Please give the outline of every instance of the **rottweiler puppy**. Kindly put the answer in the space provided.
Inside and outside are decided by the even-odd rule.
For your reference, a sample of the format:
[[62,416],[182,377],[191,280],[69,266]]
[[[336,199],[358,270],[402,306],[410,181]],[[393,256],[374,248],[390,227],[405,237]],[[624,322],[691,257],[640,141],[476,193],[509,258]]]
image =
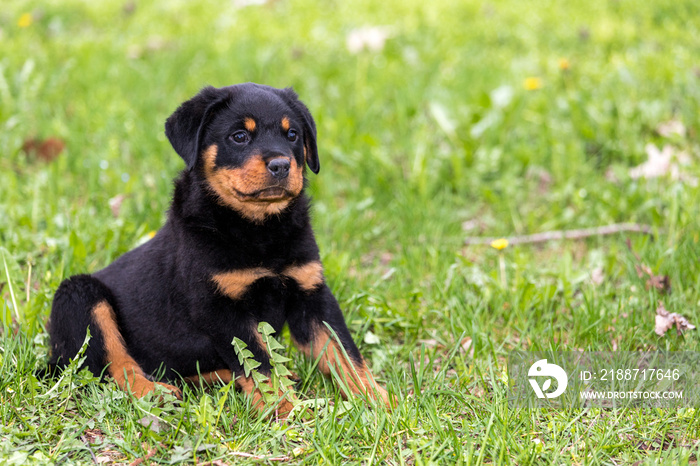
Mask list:
[[[270,375],[269,355],[257,329],[260,322],[268,322],[278,333],[286,323],[295,344],[303,353],[319,361],[318,368],[327,375],[334,371],[346,379],[344,395],[362,395],[389,403],[386,391],[375,382],[351,337],[338,304],[325,281],[320,256],[309,219],[309,198],[304,194],[306,165],[314,173],[320,172],[315,123],[309,111],[291,88],[283,89],[248,83],[219,88],[207,87],[179,107],[166,121],[165,134],[187,166],[176,180],[174,194],[166,223],[150,241],[124,254],[106,268],[90,275],[77,275],[63,281],[55,294],[49,324],[51,351],[48,371],[61,370],[79,352],[89,327],[91,336],[86,351],[85,365],[95,376],[110,377],[122,388],[141,398],[160,384],[179,396],[179,388],[165,383],[178,380],[235,382],[262,410],[261,393],[244,373],[232,343],[235,336],[244,341],[260,365],[258,371]],[[277,409],[284,415],[292,408],[289,401],[283,397]]]

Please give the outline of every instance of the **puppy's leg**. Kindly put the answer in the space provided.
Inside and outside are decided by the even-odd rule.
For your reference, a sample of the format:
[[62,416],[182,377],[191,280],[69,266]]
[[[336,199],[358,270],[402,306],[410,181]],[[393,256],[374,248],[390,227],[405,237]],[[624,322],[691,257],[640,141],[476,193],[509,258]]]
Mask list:
[[85,355],[85,365],[95,376],[104,376],[105,368],[121,388],[131,391],[136,397],[141,397],[155,389],[155,383],[159,383],[179,397],[180,391],[176,387],[148,380],[142,370],[128,353],[118,327],[111,303],[115,301],[109,289],[97,279],[88,275],[78,275],[64,281],[56,292],[52,308],[49,327],[51,342],[51,355],[49,363],[49,370],[54,371],[65,367],[71,358],[76,356],[85,338],[87,328],[90,328],[91,337]]
[[[367,367],[350,335],[337,302],[326,285],[322,284],[315,289],[300,294],[288,319],[291,335],[298,348],[308,356],[318,360],[318,367],[326,375],[331,375],[334,371],[341,379],[340,388],[346,398],[352,395],[366,396],[383,402],[390,407],[392,402],[385,389],[376,382]],[[334,331],[335,337],[329,330],[326,324]]]
[[[229,343],[235,336],[245,343],[247,351],[251,352],[252,358],[260,364],[255,370],[268,379],[265,383],[270,384],[271,369],[270,356],[258,330],[258,322],[251,318],[246,321],[242,319],[237,322],[235,329],[227,329],[219,327],[206,327],[205,330],[211,337],[221,358],[230,367],[226,369],[220,369],[194,376],[188,376],[186,380],[196,383],[202,382],[207,383],[214,382],[220,379],[225,382],[235,379],[236,387],[245,393],[251,401],[251,405],[261,412],[266,411],[269,406],[265,404],[263,394],[252,379],[252,374],[246,378],[244,369],[240,363],[238,355],[233,345]],[[283,393],[280,389],[279,398],[276,407],[276,413],[284,419],[293,407],[292,401],[295,395],[288,393]]]
[[[257,324],[251,328],[250,335],[251,341],[249,345],[254,355],[255,359],[262,363],[257,369],[260,373],[268,378],[265,383],[272,389],[271,373],[272,369],[269,352],[260,332],[259,333]],[[256,387],[252,377],[245,377],[244,371],[236,372],[236,386],[247,394],[251,398],[253,406],[261,412],[268,408],[263,401],[263,394],[258,386]],[[295,400],[295,393],[285,393],[280,389],[276,396],[278,399],[276,407],[276,413],[280,418],[286,419],[293,408],[292,400]]]
[[[242,372],[236,379],[236,387],[245,392],[250,399],[253,407],[257,409],[261,413],[267,409],[270,405],[265,405],[263,398],[263,394],[260,389],[256,387],[252,377],[246,377]],[[278,416],[282,419],[286,419],[294,406],[291,400],[296,398],[293,393],[284,393],[280,390],[277,396],[279,400],[276,405],[275,410]],[[270,378],[265,383],[272,387]]]
[[155,384],[163,386],[180,399],[182,394],[179,389],[171,385],[159,382],[151,382],[137,363],[128,353],[121,334],[119,331],[113,309],[106,301],[101,301],[92,308],[92,315],[96,325],[100,330],[103,336],[105,354],[105,358],[108,364],[107,371],[122,389],[129,391],[139,398],[155,390]]

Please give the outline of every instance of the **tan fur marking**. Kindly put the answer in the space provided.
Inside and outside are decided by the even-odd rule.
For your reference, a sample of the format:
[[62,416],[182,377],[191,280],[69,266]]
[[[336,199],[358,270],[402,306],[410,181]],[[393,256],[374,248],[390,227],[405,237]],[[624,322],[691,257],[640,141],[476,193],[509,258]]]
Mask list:
[[220,291],[225,295],[232,299],[240,299],[246,292],[249,286],[259,279],[266,277],[272,277],[276,275],[270,270],[261,267],[237,270],[216,274],[212,276],[212,280],[216,283]]
[[303,166],[298,166],[294,157],[292,157],[291,162],[290,169],[288,177],[288,190],[293,193],[296,193],[295,196],[302,192],[303,186]]
[[[271,177],[261,156],[254,156],[241,167],[235,168],[217,168],[215,164],[218,148],[215,144],[204,150],[203,156],[205,175],[209,183],[210,188],[218,197],[221,204],[232,208],[251,221],[261,224],[268,216],[278,214],[286,208],[292,198],[298,196],[303,188],[303,182],[302,167],[298,166],[294,158],[291,159],[290,172],[285,184],[281,184]],[[257,198],[250,195],[264,189],[274,187],[284,188],[287,193],[287,197],[269,198]]]
[[206,373],[199,375],[195,375],[184,378],[185,382],[192,384],[199,384],[200,382],[206,385],[212,385],[218,383],[222,383],[227,384],[233,380],[233,375],[231,371],[227,369],[221,369]]
[[[236,386],[249,396],[251,398],[252,406],[257,409],[260,414],[267,409],[262,400],[263,397],[261,391],[255,387],[255,382],[249,377],[240,376],[236,378]],[[295,397],[294,393],[288,393],[285,395],[280,389],[279,396],[280,399],[276,409],[277,416],[285,420],[293,408],[293,405],[289,398],[294,399]],[[270,380],[268,379],[267,383],[271,384]]]
[[179,398],[181,398],[180,390],[172,385],[148,380],[142,370],[133,358],[128,354],[122,337],[117,326],[113,310],[105,300],[95,306],[92,311],[95,322],[102,334],[106,353],[105,361],[108,365],[108,373],[122,389],[127,390],[139,398],[155,390],[155,384],[162,385]]
[[244,119],[244,127],[245,127],[247,131],[251,132],[255,131],[256,127],[256,123],[254,119],[253,119],[249,117]]
[[304,291],[311,291],[323,283],[323,267],[321,263],[317,261],[313,261],[300,266],[291,266],[285,269],[281,274],[295,280]]
[[257,327],[253,327],[253,334],[258,344],[265,352],[265,353],[269,354],[269,352],[267,346],[262,337],[262,335],[257,329]]
[[296,344],[302,352],[318,361],[319,370],[325,375],[331,375],[331,366],[344,381],[351,393],[345,393],[345,387],[340,387],[344,397],[348,398],[351,394],[364,396],[384,402],[387,406],[392,407],[392,402],[385,389],[378,385],[364,363],[359,364],[352,362],[346,357],[339,343],[332,339],[327,329],[316,329],[312,341],[312,346]]
[[281,121],[281,126],[284,131],[288,131],[290,128],[290,121],[288,117],[286,116],[284,116]]

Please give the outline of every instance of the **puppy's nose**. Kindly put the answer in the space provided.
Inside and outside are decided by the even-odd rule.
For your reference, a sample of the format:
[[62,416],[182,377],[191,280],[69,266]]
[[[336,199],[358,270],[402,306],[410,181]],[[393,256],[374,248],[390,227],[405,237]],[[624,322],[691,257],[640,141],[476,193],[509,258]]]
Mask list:
[[281,180],[287,177],[290,169],[290,159],[286,157],[275,157],[268,161],[267,162],[267,169],[272,176],[280,180]]

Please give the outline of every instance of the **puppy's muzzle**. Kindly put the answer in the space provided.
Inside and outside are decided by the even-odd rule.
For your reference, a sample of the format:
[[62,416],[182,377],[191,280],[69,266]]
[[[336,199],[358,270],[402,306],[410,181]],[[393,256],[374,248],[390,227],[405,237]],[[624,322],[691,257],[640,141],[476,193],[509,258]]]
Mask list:
[[269,173],[276,179],[280,181],[285,180],[289,174],[291,163],[290,157],[285,156],[274,156],[265,159],[266,167]]

